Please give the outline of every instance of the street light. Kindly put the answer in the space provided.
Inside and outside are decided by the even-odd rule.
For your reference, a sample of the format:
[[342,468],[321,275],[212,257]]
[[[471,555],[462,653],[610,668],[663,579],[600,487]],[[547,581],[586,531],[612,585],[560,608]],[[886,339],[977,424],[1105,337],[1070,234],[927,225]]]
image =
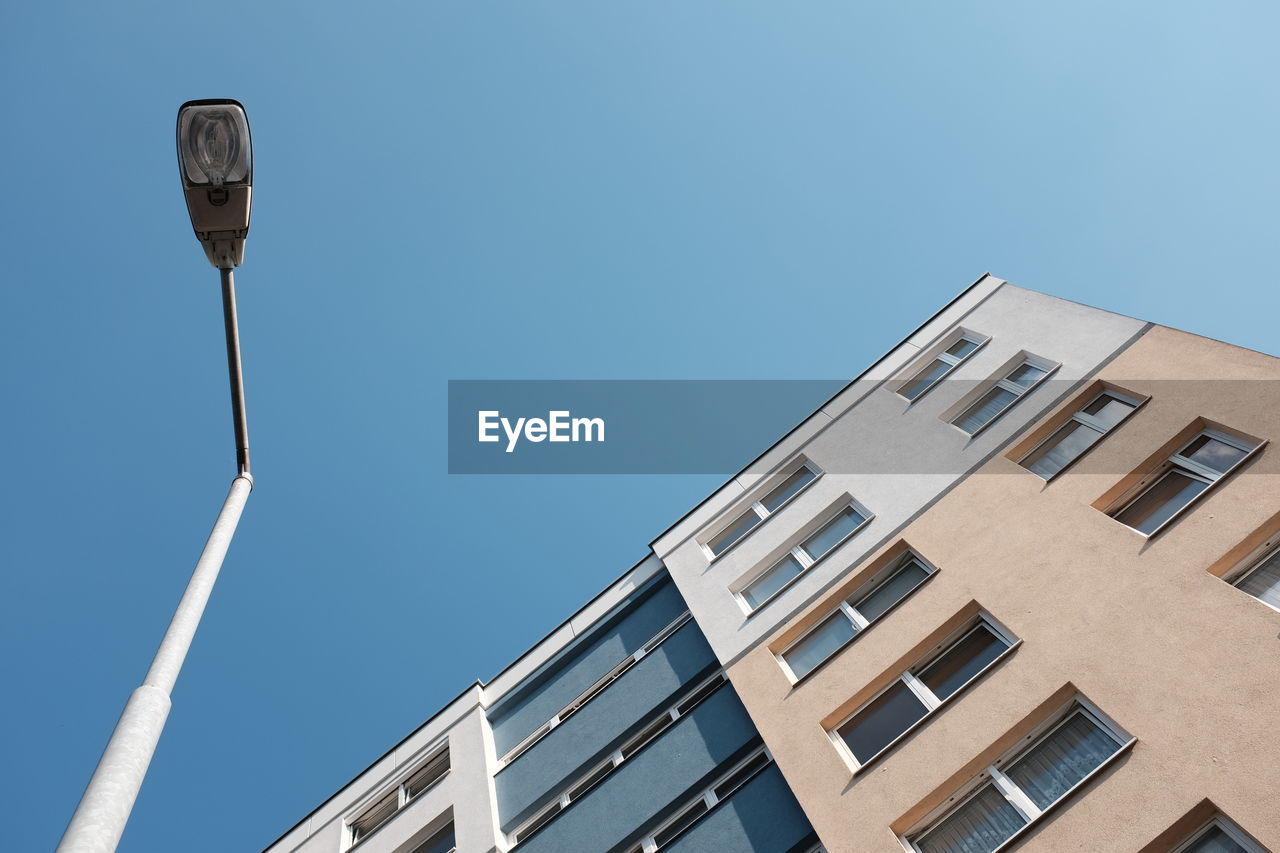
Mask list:
[[237,463],[236,475],[187,586],[141,686],[133,691],[58,847],[56,853],[111,853],[116,849],[157,744],[171,705],[170,696],[252,487],[234,285],[233,268],[241,264],[249,226],[252,186],[252,148],[247,118],[243,106],[234,100],[200,100],[184,103],[178,112],[177,139],[180,174],[192,224],[209,260],[220,273]]

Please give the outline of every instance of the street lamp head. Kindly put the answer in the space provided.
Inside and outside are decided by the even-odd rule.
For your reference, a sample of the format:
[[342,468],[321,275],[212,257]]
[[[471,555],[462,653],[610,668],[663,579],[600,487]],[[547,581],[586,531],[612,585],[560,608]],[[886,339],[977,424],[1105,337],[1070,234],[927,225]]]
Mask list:
[[180,107],[177,122],[177,145],[181,179],[193,227],[211,263],[219,269],[231,269],[243,262],[244,242],[249,230],[252,184],[252,157],[250,132],[244,108],[238,101],[227,99],[191,100]]

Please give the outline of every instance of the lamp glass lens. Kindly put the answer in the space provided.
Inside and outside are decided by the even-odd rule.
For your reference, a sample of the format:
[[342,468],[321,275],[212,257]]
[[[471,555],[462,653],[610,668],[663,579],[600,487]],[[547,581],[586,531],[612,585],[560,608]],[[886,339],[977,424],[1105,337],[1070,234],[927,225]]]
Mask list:
[[184,109],[179,124],[179,148],[184,175],[190,184],[218,186],[247,182],[250,170],[251,156],[247,120],[242,109],[233,104],[191,106]]

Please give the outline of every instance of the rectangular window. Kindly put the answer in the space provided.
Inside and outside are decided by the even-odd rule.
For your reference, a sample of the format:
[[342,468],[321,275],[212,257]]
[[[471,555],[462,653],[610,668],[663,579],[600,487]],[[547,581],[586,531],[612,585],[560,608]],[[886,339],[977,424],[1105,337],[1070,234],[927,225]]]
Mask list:
[[713,559],[730,548],[807,487],[820,473],[814,464],[806,462],[758,500],[752,502],[751,506],[705,543],[704,547]]
[[380,827],[418,795],[432,787],[447,774],[450,768],[450,756],[447,747],[430,757],[391,790],[387,792],[356,817],[347,822],[350,845],[356,844]]
[[872,514],[855,501],[850,501],[816,531],[791,548],[788,553],[741,589],[738,594],[750,613],[754,612],[782,591],[819,560],[857,533],[871,519]]
[[833,735],[843,742],[860,768],[882,753],[979,675],[990,667],[1015,645],[1015,641],[982,617],[977,624],[967,629],[944,649],[911,668],[834,730]]
[[922,367],[897,389],[897,393],[912,402],[921,397],[955,369],[984,343],[988,339],[966,331],[960,338],[940,352],[927,364]]
[[1107,433],[1131,414],[1140,402],[1112,391],[1107,391],[1100,394],[1072,415],[1070,419],[1022,459],[1021,464],[1046,480],[1052,479],[1055,475],[1082,456]]
[[1029,745],[987,767],[968,796],[906,839],[911,849],[920,853],[993,853],[1003,847],[1133,742],[1077,699],[1062,718]]
[[1234,581],[1234,586],[1276,609],[1280,611],[1280,549],[1277,549],[1246,571]]
[[932,575],[934,569],[909,550],[887,578],[871,583],[868,589],[860,589],[843,602],[835,612],[782,652],[781,656],[796,679],[804,677],[849,642],[862,630],[906,597]]
[[1174,849],[1173,853],[1266,853],[1266,851],[1235,825],[1219,815],[1191,836],[1186,842]]
[[1153,483],[1113,514],[1116,520],[1146,535],[1152,535],[1179,514],[1201,494],[1243,461],[1258,446],[1214,430],[1205,430],[1164,463],[1167,470]]
[[1020,398],[1048,375],[1052,366],[1040,360],[1028,357],[1001,378],[988,390],[950,422],[971,435],[976,434],[1014,405]]

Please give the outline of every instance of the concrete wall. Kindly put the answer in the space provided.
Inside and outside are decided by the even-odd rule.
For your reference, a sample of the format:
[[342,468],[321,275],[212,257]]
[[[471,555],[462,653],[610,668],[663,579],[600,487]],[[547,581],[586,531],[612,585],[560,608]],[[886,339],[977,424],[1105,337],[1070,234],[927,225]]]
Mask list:
[[[968,297],[893,352],[870,376],[849,388],[766,455],[766,459],[657,539],[652,545],[670,571],[721,662],[733,662],[893,535],[908,521],[1132,339],[1146,325],[1135,320],[1039,294],[989,278]],[[781,555],[834,501],[848,493],[876,515],[859,534],[821,561],[765,607],[749,616],[730,591]],[[801,453],[827,472],[798,497],[712,563],[698,543],[698,536],[744,508],[743,500],[775,468]],[[972,438],[945,420],[977,387],[1024,351],[1061,364],[1052,377],[1027,395],[990,427]],[[924,353],[959,326],[991,338],[941,384],[912,404],[893,392],[898,380],[915,369],[914,355]]]
[[[897,534],[939,568],[937,577],[807,678],[793,685],[773,654],[832,610],[870,561],[845,560],[839,582],[730,668],[729,675],[823,842],[832,853],[902,853],[897,837],[1006,749],[1052,704],[1077,689],[1138,740],[1130,753],[1030,832],[1019,851],[1139,851],[1207,799],[1268,847],[1280,850],[1280,739],[1280,613],[1218,579],[1227,562],[1280,531],[1280,456],[1271,445],[1158,535],[1148,539],[1105,515],[1098,503],[1199,417],[1270,441],[1280,437],[1280,360],[1157,326],[1101,370],[1099,377],[1151,399],[1076,465],[1047,483],[1005,455],[1025,442],[1019,437]],[[925,654],[939,629],[976,603],[1022,639],[1024,644],[872,765],[856,774],[824,732],[868,697],[868,692]],[[1056,348],[1038,344],[1035,351],[1054,357]]]
[[347,849],[344,836],[346,821],[360,814],[367,806],[393,787],[421,758],[433,753],[440,743],[448,742],[451,760],[450,771],[439,783],[420,795],[358,845],[360,853],[405,853],[450,819],[454,820],[458,849],[467,853],[484,853],[495,849],[498,843],[491,772],[494,761],[492,742],[480,703],[480,688],[475,686],[331,798],[267,849],[274,853],[335,853]]

